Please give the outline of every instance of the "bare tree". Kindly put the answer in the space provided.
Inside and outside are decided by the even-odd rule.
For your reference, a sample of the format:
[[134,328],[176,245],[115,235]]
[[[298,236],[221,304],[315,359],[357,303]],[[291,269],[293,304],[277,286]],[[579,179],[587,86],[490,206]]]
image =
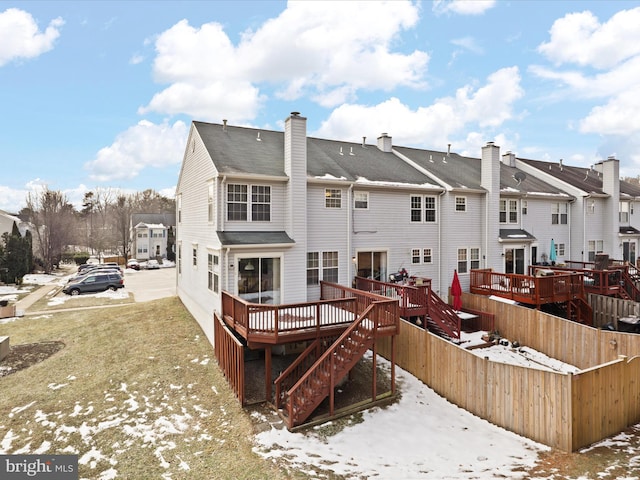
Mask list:
[[120,254],[124,256],[126,261],[129,259],[131,246],[130,229],[130,221],[134,208],[134,197],[130,195],[119,195],[116,200],[113,209],[113,214],[114,230],[117,236],[117,248]]
[[28,193],[26,201],[27,205],[25,210],[30,212],[30,220],[34,227],[34,242],[37,248],[37,254],[46,273],[52,272],[54,265],[58,264],[66,247],[74,241],[75,233],[74,207],[68,201],[65,195],[58,191],[51,191],[46,186],[43,191],[37,194]]

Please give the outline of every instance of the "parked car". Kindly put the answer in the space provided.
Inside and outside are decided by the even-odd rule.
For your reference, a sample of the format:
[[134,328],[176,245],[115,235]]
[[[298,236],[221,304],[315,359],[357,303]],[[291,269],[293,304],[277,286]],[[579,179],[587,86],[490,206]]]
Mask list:
[[78,281],[84,278],[88,275],[95,274],[118,274],[122,276],[122,271],[112,268],[101,268],[99,269],[86,270],[82,273],[77,274],[71,277],[67,281],[67,283]]
[[157,260],[153,259],[151,259],[146,262],[146,269],[150,270],[151,269],[159,269],[160,267],[160,266]]
[[68,283],[62,290],[65,294],[74,295],[78,295],[82,293],[100,292],[108,290],[115,291],[120,288],[124,288],[124,278],[118,273],[107,273],[102,272],[89,274],[75,281]]
[[140,270],[140,263],[135,259],[130,259],[127,263],[126,269],[127,268],[129,268],[135,270]]
[[89,265],[83,268],[78,270],[78,274],[86,274],[86,273],[98,270],[119,270],[122,274],[122,270],[118,264],[114,262],[110,263],[105,263],[101,264]]

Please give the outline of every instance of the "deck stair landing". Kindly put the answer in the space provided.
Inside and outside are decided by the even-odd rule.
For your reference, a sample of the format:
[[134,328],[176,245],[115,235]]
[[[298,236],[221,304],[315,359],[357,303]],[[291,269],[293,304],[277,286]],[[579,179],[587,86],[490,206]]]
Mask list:
[[[333,398],[335,386],[343,379],[373,345],[378,332],[375,323],[368,318],[376,309],[376,304],[371,304],[357,319],[318,359],[301,377],[292,387],[285,392],[277,392],[277,402],[282,408],[281,412],[291,428],[301,424],[308,418],[324,399],[330,396],[330,404],[333,405]],[[312,346],[300,355],[298,362],[301,364],[307,361],[305,357],[312,356],[317,353],[317,346]],[[277,384],[286,383],[285,376],[291,372],[285,372],[276,380]]]

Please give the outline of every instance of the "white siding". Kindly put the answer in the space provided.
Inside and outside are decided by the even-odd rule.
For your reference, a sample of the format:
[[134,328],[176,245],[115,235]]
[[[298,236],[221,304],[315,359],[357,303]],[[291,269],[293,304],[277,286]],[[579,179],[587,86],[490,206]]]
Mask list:
[[[181,246],[181,273],[177,275],[177,291],[178,295],[202,328],[211,343],[213,343],[213,311],[220,311],[220,298],[207,288],[207,246],[219,246],[214,226],[208,222],[208,184],[217,176],[213,164],[193,126],[189,137],[195,141],[195,149],[187,148],[175,194],[182,196],[181,211],[181,219],[177,226],[176,244]],[[192,250],[195,246],[197,250],[197,266],[192,265]]]

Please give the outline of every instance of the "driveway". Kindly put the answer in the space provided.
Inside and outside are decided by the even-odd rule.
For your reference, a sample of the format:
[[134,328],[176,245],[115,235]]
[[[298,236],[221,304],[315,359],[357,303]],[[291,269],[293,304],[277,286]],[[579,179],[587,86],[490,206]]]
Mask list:
[[124,269],[125,290],[132,294],[136,302],[144,302],[161,298],[176,296],[176,267],[168,267],[155,270],[143,270],[137,271],[129,269]]

